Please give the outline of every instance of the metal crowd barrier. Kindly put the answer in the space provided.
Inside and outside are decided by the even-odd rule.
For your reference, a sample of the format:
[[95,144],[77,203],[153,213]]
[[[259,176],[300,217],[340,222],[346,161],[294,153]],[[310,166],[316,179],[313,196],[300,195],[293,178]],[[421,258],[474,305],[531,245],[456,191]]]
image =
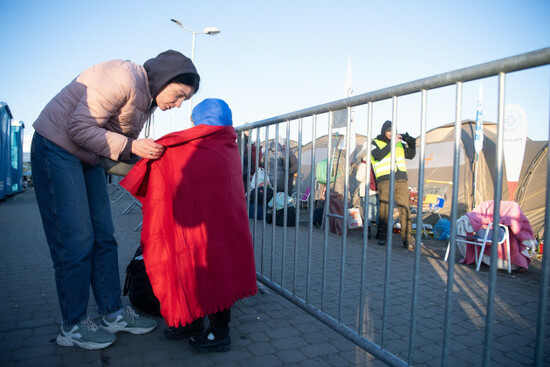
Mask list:
[[[344,198],[348,195],[350,158],[347,153],[350,147],[351,108],[362,105],[367,107],[367,146],[374,138],[372,130],[373,103],[386,100],[392,100],[392,137],[391,144],[392,172],[390,180],[390,192],[394,191],[395,144],[398,97],[420,92],[421,98],[421,143],[417,150],[419,157],[418,202],[423,202],[427,96],[429,90],[447,86],[456,86],[454,153],[450,247],[447,275],[441,365],[447,366],[452,341],[450,332],[453,319],[453,288],[455,284],[455,251],[459,171],[462,98],[463,83],[493,76],[498,77],[498,103],[496,165],[497,180],[494,185],[495,208],[493,221],[498,222],[503,179],[503,133],[505,80],[508,73],[550,64],[550,48],[540,50],[437,75],[274,117],[238,127],[241,154],[247,153],[248,161],[242,163],[246,167],[247,193],[251,187],[252,145],[256,145],[255,167],[258,171],[261,148],[266,159],[270,141],[269,130],[274,128],[276,134],[270,140],[278,142],[281,125],[285,130],[284,144],[290,148],[290,123],[298,129],[297,157],[299,162],[295,192],[301,193],[302,144],[304,123],[310,123],[312,129],[310,156],[311,166],[308,231],[300,231],[299,201],[294,239],[289,238],[287,225],[288,205],[285,199],[283,211],[283,228],[276,229],[276,210],[270,214],[273,225],[269,229],[266,219],[266,194],[258,201],[258,191],[247,200],[255,206],[252,232],[257,259],[257,279],[267,287],[284,297],[382,361],[393,366],[415,365],[420,263],[421,253],[420,246],[415,246],[412,276],[412,298],[410,302],[410,322],[408,332],[408,352],[406,356],[397,356],[388,346],[388,323],[392,253],[392,226],[388,224],[384,284],[370,284],[366,279],[368,226],[363,226],[363,240],[360,253],[348,254],[347,215],[339,216],[329,212],[330,184],[326,185],[324,213],[324,243],[320,244],[319,235],[313,228],[313,217],[317,134],[320,119],[327,122],[327,171],[326,182],[330,183],[332,173],[333,127],[336,110],[347,110]],[[534,365],[543,366],[549,279],[548,254],[544,252],[538,306]],[[491,259],[487,299],[482,365],[487,367],[491,362],[497,269],[497,246],[491,246]],[[382,321],[378,343],[365,337],[365,293],[376,287],[383,287]],[[343,221],[341,243],[335,253],[334,236],[329,235],[328,219],[332,216]],[[550,194],[547,176],[544,242],[549,243]],[[288,193],[289,149],[285,149],[285,193]],[[329,261],[336,261],[338,281],[328,276]],[[353,287],[359,293],[355,304],[351,306],[343,298],[356,295],[347,289]],[[419,205],[415,228],[422,228],[422,205]],[[351,271],[356,274],[359,284],[344,281]],[[367,149],[367,181],[370,177],[370,149]],[[256,219],[256,208],[262,206],[262,219]],[[393,213],[394,199],[390,194],[389,213]],[[275,166],[273,187],[277,187],[277,164]],[[421,231],[416,231],[416,243],[421,244]],[[343,213],[347,213],[348,200],[344,199]],[[498,231],[493,232],[493,242],[497,242]],[[249,135],[249,143],[245,146],[245,132]],[[275,144],[275,157],[278,156],[279,145]],[[364,205],[364,213],[368,211],[368,199]],[[350,263],[350,256],[355,256],[356,262]],[[253,186],[258,187],[257,174]],[[269,175],[269,167],[266,163],[265,171]],[[550,157],[547,166],[550,173]],[[351,311],[354,319],[347,316]],[[373,317],[369,322],[377,323]]]

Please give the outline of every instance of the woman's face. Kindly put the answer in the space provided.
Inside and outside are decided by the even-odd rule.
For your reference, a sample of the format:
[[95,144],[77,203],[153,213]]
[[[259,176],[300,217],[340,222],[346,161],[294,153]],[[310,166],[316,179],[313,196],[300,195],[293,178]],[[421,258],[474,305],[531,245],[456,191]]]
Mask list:
[[178,83],[170,83],[163,88],[159,93],[155,99],[157,106],[163,111],[168,110],[174,107],[180,108],[183,101],[190,99],[194,93],[194,88],[190,86],[184,84]]

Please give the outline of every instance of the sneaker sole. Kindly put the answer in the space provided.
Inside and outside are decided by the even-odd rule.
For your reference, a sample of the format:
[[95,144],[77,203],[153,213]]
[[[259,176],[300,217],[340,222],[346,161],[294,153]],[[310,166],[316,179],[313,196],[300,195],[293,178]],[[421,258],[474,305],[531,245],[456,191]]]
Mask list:
[[114,326],[107,326],[101,325],[102,328],[107,331],[113,334],[115,334],[118,332],[127,332],[136,335],[140,335],[148,333],[155,329],[157,325],[147,328],[128,328],[124,327],[122,328]]
[[70,337],[66,337],[59,334],[56,341],[59,346],[69,347],[76,346],[88,350],[93,350],[102,349],[107,347],[114,343],[116,338],[109,342],[102,343],[88,342],[84,342],[76,340]]

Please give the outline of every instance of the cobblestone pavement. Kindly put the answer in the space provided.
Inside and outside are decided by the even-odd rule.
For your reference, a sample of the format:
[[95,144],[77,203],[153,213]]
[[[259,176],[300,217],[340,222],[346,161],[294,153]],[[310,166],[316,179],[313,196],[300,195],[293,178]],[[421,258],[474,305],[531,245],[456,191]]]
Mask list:
[[[186,341],[169,341],[163,337],[164,321],[159,316],[157,329],[146,335],[117,334],[117,341],[111,346],[98,352],[57,346],[55,340],[61,320],[57,299],[52,265],[33,191],[29,189],[0,203],[0,270],[0,288],[3,299],[0,305],[0,366],[262,366],[385,366],[380,361],[279,295],[266,288],[256,295],[236,303],[232,313],[232,350],[226,353],[208,354],[194,354]],[[346,250],[346,278],[340,282],[341,238],[334,235],[329,236],[329,260],[323,273],[319,246],[312,246],[310,283],[305,281],[306,249],[308,230],[302,226],[297,237],[293,229],[288,229],[286,236],[288,247],[284,255],[278,256],[284,233],[276,227],[273,252],[270,246],[273,232],[269,224],[263,232],[260,223],[256,223],[256,259],[258,269],[302,297],[308,296],[313,305],[318,304],[325,272],[326,280],[325,307],[328,314],[335,317],[342,310],[342,322],[353,328],[362,323],[365,338],[377,343],[381,341],[386,247],[369,246],[364,318],[360,322],[356,305],[359,298],[359,268],[355,260],[359,258],[362,238],[351,235]],[[500,366],[525,366],[533,363],[539,288],[532,276],[526,282],[519,273],[504,277],[499,271],[495,301],[495,315],[492,362]],[[449,362],[450,366],[481,365],[488,275],[487,271],[475,272],[474,267],[457,264]],[[447,264],[442,261],[440,244],[422,248],[414,365],[423,366],[441,366],[441,353]],[[413,260],[413,253],[397,246],[392,249],[390,292],[385,338],[386,349],[403,359],[407,359]],[[113,193],[112,209],[118,243],[121,284],[124,280],[125,269],[139,242],[139,231],[134,230],[141,220],[141,212],[137,207],[125,214],[120,214],[132,203],[127,195],[116,201]],[[324,235],[321,230],[314,229],[314,244],[324,244]],[[340,284],[344,284],[346,291],[342,306],[337,302]],[[98,317],[92,295],[88,311],[92,317]],[[549,364],[550,338],[547,331],[545,361]],[[123,297],[123,303],[129,304],[127,297]]]

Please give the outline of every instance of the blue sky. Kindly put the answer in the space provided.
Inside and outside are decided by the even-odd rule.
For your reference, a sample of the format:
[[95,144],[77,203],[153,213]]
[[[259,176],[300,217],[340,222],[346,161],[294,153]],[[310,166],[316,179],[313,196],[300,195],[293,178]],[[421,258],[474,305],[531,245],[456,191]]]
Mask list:
[[[342,98],[348,60],[351,55],[354,95],[360,94],[430,76],[550,46],[550,0],[498,1],[358,1],[181,1],[100,0],[90,1],[31,1],[3,1],[1,13],[0,100],[9,104],[15,118],[26,122],[26,133],[32,133],[31,125],[47,102],[82,70],[99,62],[119,58],[141,63],[167,49],[176,49],[190,56],[192,35],[169,20],[174,17],[189,28],[199,31],[208,26],[218,27],[222,32],[215,36],[197,35],[195,62],[202,78],[201,88],[194,100],[195,104],[208,97],[224,98],[233,110],[235,126],[256,121]],[[508,76],[506,103],[519,103],[526,111],[529,137],[536,140],[548,139],[549,112],[550,66]],[[454,121],[454,89],[443,90],[428,114],[428,128]],[[185,106],[178,110],[155,113],[155,136],[159,137],[167,132],[187,128],[189,112]],[[413,134],[419,134],[417,107],[405,108],[410,104],[415,106],[417,97],[400,99],[399,125]],[[485,120],[496,121],[496,82],[494,78],[483,81]],[[474,119],[479,82],[464,85],[463,118]],[[378,130],[384,120],[391,118],[391,105],[382,102],[375,115],[374,130]]]

